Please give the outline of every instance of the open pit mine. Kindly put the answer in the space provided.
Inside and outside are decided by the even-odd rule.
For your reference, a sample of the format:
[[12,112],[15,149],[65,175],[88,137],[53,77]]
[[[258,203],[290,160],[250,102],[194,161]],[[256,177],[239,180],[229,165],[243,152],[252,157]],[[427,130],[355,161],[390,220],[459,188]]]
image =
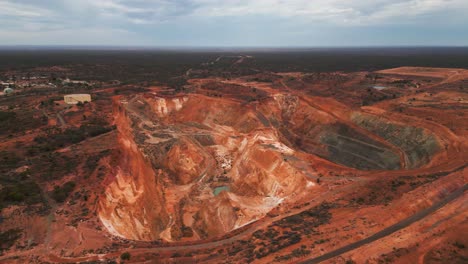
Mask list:
[[386,112],[373,109],[353,110],[332,99],[314,98],[283,91],[256,91],[262,97],[257,101],[249,103],[238,98],[214,98],[199,94],[172,96],[160,96],[156,93],[141,94],[114,98],[115,121],[118,129],[118,142],[121,155],[119,164],[114,169],[112,182],[106,187],[105,194],[99,201],[99,217],[108,231],[114,235],[129,239],[150,241],[160,239],[168,241],[178,241],[182,239],[199,240],[219,236],[263,218],[269,211],[283,203],[293,204],[314,188],[324,165],[348,167],[352,170],[389,170],[412,169],[428,166],[434,155],[446,155],[445,148],[449,135],[441,134],[437,135],[429,129],[402,118],[396,119]]
[[[116,263],[110,261],[144,263],[297,263],[467,263],[467,223],[468,96],[466,92],[468,71],[460,69],[435,69],[406,67],[377,72],[335,73],[266,73],[233,78],[190,78],[182,90],[175,92],[164,87],[153,86],[145,90],[116,93],[114,88],[104,89],[89,103],[62,111],[64,122],[90,122],[92,113],[106,114],[113,129],[75,144],[57,148],[56,154],[67,162],[80,156],[85,158],[75,171],[42,183],[45,194],[58,192],[72,180],[76,183],[63,199],[48,200],[50,206],[30,220],[16,207],[5,208],[1,231],[23,225],[25,234],[19,239],[23,249],[4,250],[0,263],[48,262],[53,263]],[[31,221],[36,221],[35,227],[25,227]]]
[[321,181],[356,181],[355,175],[371,175],[375,172],[381,176],[429,171],[433,168],[442,168],[451,161],[454,153],[462,154],[467,142],[442,125],[375,106],[352,108],[330,97],[319,97],[290,89],[285,85],[281,88],[273,88],[267,85],[239,80],[233,81],[206,79],[191,81],[193,93],[166,96],[156,91],[113,98],[114,116],[118,131],[119,162],[112,170],[111,180],[99,202],[98,215],[108,232],[117,237],[141,241],[205,241],[218,238],[260,220],[278,208],[291,208],[307,199],[311,193],[320,196],[324,188],[319,186]]

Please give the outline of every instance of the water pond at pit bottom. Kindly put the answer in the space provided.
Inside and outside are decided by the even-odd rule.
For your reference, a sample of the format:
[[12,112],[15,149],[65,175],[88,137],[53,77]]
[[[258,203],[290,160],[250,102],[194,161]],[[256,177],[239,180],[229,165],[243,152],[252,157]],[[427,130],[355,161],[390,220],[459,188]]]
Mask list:
[[216,196],[223,191],[229,191],[229,187],[227,186],[218,186],[220,187],[215,187],[213,191],[213,194]]

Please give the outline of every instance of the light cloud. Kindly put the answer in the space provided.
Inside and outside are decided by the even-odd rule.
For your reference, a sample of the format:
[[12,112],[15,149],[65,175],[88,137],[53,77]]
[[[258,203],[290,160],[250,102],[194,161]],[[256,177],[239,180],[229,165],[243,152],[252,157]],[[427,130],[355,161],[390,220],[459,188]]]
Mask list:
[[15,2],[5,1],[0,1],[0,16],[14,17],[21,18],[25,18],[39,17],[44,16],[49,14],[49,12],[47,8],[42,8],[19,3]]
[[220,2],[213,0],[192,0],[200,5],[194,12],[202,16],[234,16],[257,15],[280,16],[280,17],[308,19],[312,21],[320,21],[325,23],[349,25],[349,23],[357,24],[368,23],[399,23],[403,22],[410,23],[426,23],[424,19],[418,20],[419,16],[428,15],[439,12],[445,12],[449,15],[456,11],[464,10],[468,12],[468,1],[464,0],[410,0],[406,1],[398,0],[364,0],[360,1],[324,0],[258,0],[254,1],[242,0],[228,0]]
[[[417,30],[434,27],[466,33],[468,1],[463,0],[287,0],[106,0],[0,0],[0,21],[3,33],[11,36],[29,34],[31,42],[44,43],[64,43],[67,30],[88,39],[90,44],[107,42],[105,38],[110,38],[109,34],[98,34],[91,38],[91,29],[98,29],[102,32],[130,32],[136,43],[147,44],[169,44],[182,41],[188,43],[200,44],[205,43],[196,37],[196,33],[204,38],[206,45],[215,45],[222,39],[224,43],[234,42],[225,39],[238,37],[244,31],[251,39],[245,43],[268,44],[259,42],[275,41],[274,34],[284,38],[300,35],[312,37],[322,36],[331,39],[338,39],[336,35],[343,30],[368,32],[380,28],[413,28]],[[2,44],[20,43],[24,38],[13,39]],[[313,45],[321,41],[311,41],[307,44],[305,39],[300,41],[305,45]],[[463,44],[467,37],[452,36]],[[325,34],[321,31],[324,27],[333,32]],[[232,34],[221,33],[221,27]],[[214,31],[211,35],[202,29]],[[46,42],[42,36],[49,36]],[[298,43],[293,38],[290,43]]]

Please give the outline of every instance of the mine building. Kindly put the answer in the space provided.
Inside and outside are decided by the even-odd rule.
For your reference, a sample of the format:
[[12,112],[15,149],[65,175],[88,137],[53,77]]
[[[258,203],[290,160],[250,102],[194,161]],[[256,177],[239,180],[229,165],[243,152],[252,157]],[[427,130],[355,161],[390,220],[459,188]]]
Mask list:
[[86,81],[75,80],[71,80],[68,78],[67,78],[61,82],[65,85],[68,84],[75,84],[88,85],[90,84]]
[[64,102],[67,104],[74,105],[80,103],[91,102],[91,95],[89,94],[70,94],[64,96]]
[[11,82],[2,82],[1,85],[4,89],[5,88],[11,87],[15,85],[15,83]]
[[10,95],[14,93],[14,90],[13,89],[8,87],[9,88],[5,88],[3,91],[3,94],[6,95]]

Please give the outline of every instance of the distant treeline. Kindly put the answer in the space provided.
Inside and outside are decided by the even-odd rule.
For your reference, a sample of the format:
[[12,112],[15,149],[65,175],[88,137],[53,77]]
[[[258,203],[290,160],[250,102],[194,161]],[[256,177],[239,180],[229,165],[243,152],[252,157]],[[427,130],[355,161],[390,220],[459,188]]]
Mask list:
[[[171,82],[172,78],[184,75],[188,69],[200,69],[219,74],[223,72],[232,72],[240,74],[247,74],[252,70],[281,72],[292,71],[315,72],[348,71],[369,71],[402,66],[446,67],[461,68],[468,68],[468,47],[445,47],[395,48],[354,48],[272,49],[212,50],[183,50],[179,51],[171,50],[68,50],[61,49],[53,50],[44,49],[32,50],[0,49],[0,71],[13,70],[27,70],[36,67],[63,66],[72,70],[65,75],[75,78],[93,79],[102,81],[118,79],[126,82],[145,81],[158,81],[164,83]],[[221,55],[225,56],[242,55],[249,55],[254,57],[238,64],[224,63],[216,63],[206,66],[207,63],[215,61]]]

